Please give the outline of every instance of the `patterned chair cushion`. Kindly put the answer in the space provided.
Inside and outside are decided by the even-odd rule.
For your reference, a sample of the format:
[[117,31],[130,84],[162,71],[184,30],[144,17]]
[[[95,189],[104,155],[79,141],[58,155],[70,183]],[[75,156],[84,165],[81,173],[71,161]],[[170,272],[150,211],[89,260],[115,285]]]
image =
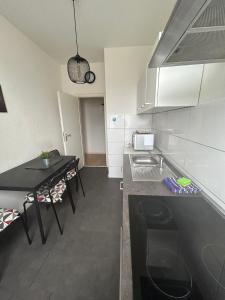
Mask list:
[[0,232],[2,231],[9,225],[18,218],[19,218],[19,212],[17,210],[13,209],[8,209],[0,208]]
[[[53,203],[55,203],[59,201],[62,201],[62,196],[66,189],[66,184],[64,179],[61,179],[50,191],[51,195],[53,199]],[[40,187],[40,188],[37,192],[37,198],[38,202],[45,203],[51,203],[51,198],[50,200],[48,185],[44,185]],[[26,201],[30,203],[34,201],[34,197],[33,193],[28,193],[25,198],[26,200]]]
[[66,175],[66,179],[69,180],[70,180],[74,177],[76,176],[76,172],[75,169],[71,169],[73,170],[68,171]]

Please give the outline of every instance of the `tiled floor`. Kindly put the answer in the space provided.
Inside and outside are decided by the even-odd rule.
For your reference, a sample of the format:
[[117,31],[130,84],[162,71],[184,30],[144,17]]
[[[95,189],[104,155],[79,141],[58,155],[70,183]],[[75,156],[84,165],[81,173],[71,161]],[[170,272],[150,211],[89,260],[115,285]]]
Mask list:
[[121,203],[122,195],[119,189],[119,179],[107,179],[106,168],[86,168],[81,170],[86,192],[86,199],[79,192],[76,214],[72,215],[72,211],[66,196],[64,203],[57,206],[64,229],[64,235],[60,235],[51,209],[47,210],[42,206],[42,216],[48,236],[46,246],[41,244],[33,207],[28,211],[31,221],[31,235],[34,243],[29,247],[19,222],[12,225],[0,235],[0,300],[24,300],[29,299],[36,300],[104,300],[116,300],[119,296],[119,240],[121,217]]
[[94,166],[92,167],[97,166],[95,167],[102,166],[106,166],[106,154],[85,154],[85,166]]

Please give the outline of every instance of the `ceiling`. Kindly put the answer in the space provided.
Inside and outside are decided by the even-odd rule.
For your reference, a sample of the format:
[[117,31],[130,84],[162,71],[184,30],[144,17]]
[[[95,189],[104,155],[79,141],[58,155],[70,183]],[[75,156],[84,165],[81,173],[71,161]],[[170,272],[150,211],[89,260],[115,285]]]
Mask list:
[[[99,62],[103,61],[103,47],[110,47],[148,45],[154,44],[158,32],[163,29],[171,12],[176,0],[76,0],[79,41],[80,47],[80,54],[92,62]],[[75,54],[75,44],[73,28],[73,21],[72,0],[0,0],[0,13],[42,48],[46,52],[60,63],[66,63],[69,57]]]

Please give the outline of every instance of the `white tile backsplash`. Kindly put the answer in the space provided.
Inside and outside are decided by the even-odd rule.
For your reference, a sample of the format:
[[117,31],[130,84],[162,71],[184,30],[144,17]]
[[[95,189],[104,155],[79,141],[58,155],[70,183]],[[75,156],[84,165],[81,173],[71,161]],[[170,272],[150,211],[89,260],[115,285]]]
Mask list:
[[132,135],[135,130],[136,129],[127,129],[126,127],[125,132],[125,145],[127,146],[132,145]]
[[163,124],[168,128],[162,128],[168,130],[169,128],[169,131],[178,136],[184,137],[186,136],[188,127],[190,114],[190,110],[188,109],[181,109],[177,110],[169,111],[167,114],[167,122]]
[[107,132],[108,142],[124,142],[124,129],[108,129]]
[[168,152],[167,156],[171,158],[173,160],[177,162],[180,166],[184,167],[185,163],[186,145],[187,141],[179,138],[173,135],[169,135],[168,142]]
[[125,128],[125,146],[127,147],[132,145],[132,137],[133,133],[137,131],[138,130],[142,130],[147,131],[145,130],[150,130],[150,128],[135,128],[131,129]]
[[117,167],[122,167],[123,165],[123,154],[119,155],[108,155],[108,166]]
[[133,128],[138,129],[147,128],[151,128],[152,119],[152,115],[147,114],[145,115],[135,115],[125,114],[125,128]]
[[211,194],[218,198],[218,203],[225,203],[225,186],[222,179],[225,178],[225,100],[222,101],[216,101],[196,107],[181,109],[162,113],[154,114],[153,119],[153,128],[157,131],[156,140],[156,146],[166,155],[168,159],[175,163],[179,168],[192,177],[200,184],[208,194]]
[[122,142],[108,142],[108,155],[113,154],[113,155],[115,154],[119,155],[117,154],[123,154],[124,147],[124,143]]
[[188,141],[188,145],[186,153],[186,160],[185,169],[205,187],[211,191],[211,192],[219,197],[225,204],[225,184],[224,186],[223,181],[225,170],[225,152],[220,151],[194,143]]
[[207,105],[203,105],[197,108],[191,108],[190,111],[191,123],[190,121],[187,133],[187,138],[205,145],[218,149],[225,151],[225,101],[217,101],[213,104],[211,103]]
[[122,177],[122,171],[121,169],[123,165],[123,156],[124,146],[129,146],[132,142],[132,134],[134,131],[142,129],[147,130],[151,130],[152,120],[152,116],[148,114],[144,115],[138,115],[119,113],[111,114],[107,117],[107,134],[108,164],[109,172],[108,177]]

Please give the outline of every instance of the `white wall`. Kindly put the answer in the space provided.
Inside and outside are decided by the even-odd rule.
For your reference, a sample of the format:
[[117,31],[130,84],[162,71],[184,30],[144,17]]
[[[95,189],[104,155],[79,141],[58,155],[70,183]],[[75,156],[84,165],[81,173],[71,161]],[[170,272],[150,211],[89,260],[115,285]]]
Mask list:
[[[33,158],[39,155],[41,151],[56,148],[62,151],[62,144],[56,91],[60,88],[60,69],[58,65],[30,40],[14,27],[7,20],[0,16],[0,33],[1,39],[0,62],[0,81],[3,91],[8,113],[0,113],[0,173]],[[9,192],[5,197],[3,192],[0,193],[0,206],[4,206],[6,198],[10,198]],[[8,199],[6,204],[9,206],[14,204]]]
[[102,154],[106,153],[105,140],[105,130],[104,107],[104,98],[80,98],[80,102],[82,126],[84,153],[89,154]]
[[71,82],[68,76],[67,67],[66,65],[61,66],[61,76],[62,88],[65,93],[68,93],[72,95],[80,97],[97,96],[104,96],[105,92],[105,82],[104,67],[104,63],[91,63],[90,66],[91,70],[95,73],[96,77],[95,83],[91,84],[75,84]]
[[148,46],[140,46],[138,47],[130,47],[108,48],[104,48],[105,72],[105,82],[106,92],[107,114],[121,112],[129,114],[136,114],[137,92],[137,84],[145,68],[150,60],[152,47]]
[[225,209],[225,187],[224,183],[225,173],[225,87],[224,83],[225,67],[225,63],[219,64],[209,64],[205,65],[200,97],[199,106],[191,108],[186,108],[173,111],[155,114],[153,116],[153,128],[157,131],[156,144],[160,149],[174,164],[197,182],[203,189],[217,204]]
[[[149,129],[151,126],[151,117],[148,115],[136,115],[137,95],[137,84],[144,69],[150,60],[152,47],[150,46],[140,46],[138,47],[131,47],[109,48],[104,48],[105,70],[106,106],[107,128],[107,140],[109,177],[123,177],[123,172],[122,168],[123,162],[123,150],[124,146],[130,143],[132,132],[138,129]],[[112,120],[116,115],[119,121],[113,122]]]

